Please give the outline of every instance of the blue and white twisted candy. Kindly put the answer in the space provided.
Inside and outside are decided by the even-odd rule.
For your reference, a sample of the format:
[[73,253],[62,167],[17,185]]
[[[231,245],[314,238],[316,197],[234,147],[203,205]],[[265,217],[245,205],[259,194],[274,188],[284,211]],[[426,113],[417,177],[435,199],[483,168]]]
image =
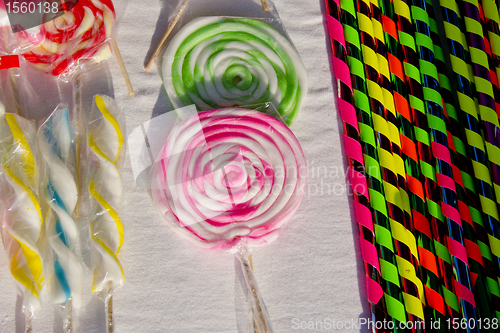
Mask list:
[[70,159],[72,137],[67,108],[57,108],[40,128],[38,137],[39,149],[46,163],[47,176],[44,193],[44,197],[50,207],[46,220],[47,237],[52,250],[53,270],[52,288],[55,304],[64,304],[69,298],[76,299],[80,293],[82,269],[81,265],[74,253],[75,244],[78,237],[78,231],[73,216],[78,197],[77,187],[73,173],[68,167]]

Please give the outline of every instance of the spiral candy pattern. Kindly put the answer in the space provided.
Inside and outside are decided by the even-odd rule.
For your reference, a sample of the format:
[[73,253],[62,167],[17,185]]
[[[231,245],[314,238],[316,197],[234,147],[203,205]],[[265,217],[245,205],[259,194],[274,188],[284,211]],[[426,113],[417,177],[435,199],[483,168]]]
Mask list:
[[67,73],[76,66],[82,62],[98,63],[111,56],[111,49],[108,41],[111,36],[112,28],[115,18],[115,10],[111,0],[79,0],[76,6],[70,11],[52,21],[46,23],[41,26],[38,40],[44,40],[41,44],[34,47],[24,54],[25,59],[44,71],[56,76]]
[[306,179],[305,173],[306,163],[300,144],[288,127],[275,118],[260,112],[242,109],[225,109],[205,112],[190,117],[177,125],[170,134],[159,156],[160,160],[153,169],[152,194],[156,207],[169,226],[181,236],[201,247],[216,250],[231,248],[243,241],[248,246],[258,246],[269,243],[278,237],[280,227],[289,221],[301,201]]
[[43,277],[42,266],[42,258],[37,244],[41,234],[43,219],[39,202],[36,195],[37,167],[32,148],[34,143],[34,129],[32,124],[19,116],[11,114],[5,114],[0,119],[0,133],[8,133],[7,137],[3,134],[0,142],[7,153],[1,157],[3,176],[13,192],[14,201],[3,224],[3,242],[9,258],[11,274],[17,282],[24,297],[24,308],[28,308],[31,312],[40,306],[39,295],[42,288]]
[[88,189],[97,207],[96,212],[90,223],[90,231],[93,248],[99,253],[94,256],[93,270],[94,276],[92,288],[93,292],[99,292],[107,289],[110,283],[113,288],[123,284],[125,277],[121,263],[117,256],[124,242],[124,228],[117,210],[122,201],[123,184],[118,166],[124,150],[124,137],[123,130],[117,118],[117,109],[112,99],[96,95],[95,100],[97,108],[102,116],[97,121],[97,126],[88,132],[88,144],[94,157],[97,161],[97,166],[95,172],[88,185]]
[[45,161],[47,170],[47,182],[44,194],[46,200],[51,210],[47,217],[47,234],[53,257],[53,293],[55,303],[60,304],[65,303],[70,297],[75,298],[80,294],[82,268],[73,251],[78,237],[78,230],[72,216],[76,206],[78,194],[77,187],[74,177],[68,166],[70,155],[72,137],[67,109],[57,109],[45,123],[40,127],[39,148]]
[[283,35],[265,23],[253,19],[218,17],[203,17],[191,21],[172,39],[165,53],[162,64],[162,75],[166,91],[174,107],[178,108],[195,103],[200,110],[208,110],[238,106],[247,106],[269,102],[272,102],[287,124],[291,124],[296,119],[301,103],[307,92],[307,73],[295,49]]

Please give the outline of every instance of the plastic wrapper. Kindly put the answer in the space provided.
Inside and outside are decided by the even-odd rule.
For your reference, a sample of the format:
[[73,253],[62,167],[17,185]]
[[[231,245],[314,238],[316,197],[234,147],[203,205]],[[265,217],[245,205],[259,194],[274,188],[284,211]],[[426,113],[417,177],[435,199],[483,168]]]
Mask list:
[[[41,25],[35,39],[38,43],[22,54],[30,62],[45,72],[55,76],[70,77],[87,65],[99,63],[111,56],[112,52],[111,41],[117,12],[123,13],[127,1],[95,0],[78,0],[71,10],[53,20]],[[65,3],[70,3],[77,0],[70,0]]]
[[211,250],[224,250],[233,252],[240,261],[249,295],[249,300],[256,327],[262,332],[271,332],[272,328],[249,263],[248,249],[268,244],[278,237],[281,227],[289,221],[301,201],[306,180],[306,162],[300,145],[296,137],[282,121],[263,112],[245,109],[234,108],[202,112],[186,117],[174,126],[158,156],[151,172],[151,193],[155,207],[164,221],[181,237],[201,247]]
[[108,326],[112,324],[111,312],[112,308],[112,292],[118,287],[123,285],[125,278],[120,251],[124,243],[124,229],[120,214],[123,198],[123,186],[120,171],[123,162],[126,149],[125,136],[125,116],[111,97],[96,95],[95,104],[91,113],[91,118],[87,126],[88,161],[89,169],[86,183],[90,195],[92,215],[90,217],[90,232],[92,256],[92,268],[93,276],[92,291],[105,301],[108,322]]
[[45,204],[46,213],[45,220],[46,238],[49,244],[50,253],[47,257],[47,276],[55,304],[59,305],[64,319],[63,326],[65,332],[72,332],[72,309],[79,304],[81,296],[82,280],[82,267],[79,259],[75,253],[78,241],[78,228],[74,216],[78,198],[75,162],[75,142],[73,133],[74,124],[70,122],[68,108],[61,104],[39,128],[37,138],[39,151],[45,165],[45,174],[41,187],[41,197]]
[[298,115],[303,100],[307,93],[308,82],[306,70],[295,48],[287,35],[271,2],[267,2],[268,12],[264,10],[261,2],[249,0],[235,2],[221,1],[191,0],[180,4],[176,12],[182,11],[181,17],[173,16],[170,22],[179,19],[168,40],[160,64],[160,70],[166,92],[174,109],[196,103],[198,110],[207,110],[272,102],[288,125],[292,124]]
[[44,284],[42,257],[43,239],[42,234],[43,217],[37,190],[41,168],[36,155],[36,134],[34,125],[22,117],[11,114],[4,114],[0,119],[0,194],[1,206],[4,210],[2,224],[2,240],[9,259],[11,273],[16,282],[23,299],[22,309],[26,317],[26,332],[30,331],[35,312],[40,308],[40,292]]

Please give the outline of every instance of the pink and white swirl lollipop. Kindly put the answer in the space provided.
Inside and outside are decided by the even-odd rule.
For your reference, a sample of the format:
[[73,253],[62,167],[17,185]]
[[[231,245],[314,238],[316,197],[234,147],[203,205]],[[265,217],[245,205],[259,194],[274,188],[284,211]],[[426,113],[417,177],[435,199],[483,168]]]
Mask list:
[[298,140],[286,125],[275,118],[260,112],[241,109],[230,109],[202,112],[179,123],[170,134],[160,154],[159,161],[153,171],[153,198],[160,213],[178,234],[199,246],[215,250],[231,248],[240,243],[251,246],[267,244],[277,238],[280,228],[289,220],[301,201],[305,182],[305,159]]

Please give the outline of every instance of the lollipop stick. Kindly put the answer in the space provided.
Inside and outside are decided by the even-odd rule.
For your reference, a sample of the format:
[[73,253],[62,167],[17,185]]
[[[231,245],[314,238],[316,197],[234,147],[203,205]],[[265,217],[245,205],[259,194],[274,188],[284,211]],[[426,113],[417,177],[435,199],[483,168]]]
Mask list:
[[75,135],[76,145],[76,175],[77,179],[78,199],[77,204],[75,208],[75,218],[80,218],[80,210],[82,202],[81,197],[81,168],[81,139],[83,128],[81,119],[83,106],[82,105],[82,74],[77,73],[75,77],[74,96],[74,113],[73,115],[74,119],[77,119],[77,125],[78,131]]
[[129,77],[119,50],[116,41],[112,38],[111,43],[112,47],[117,58],[121,71],[126,83],[129,94],[131,97],[135,96],[135,92],[134,91]]
[[172,31],[178,22],[183,13],[186,8],[189,1],[190,0],[183,0],[183,2],[175,14],[172,21],[168,27],[167,30],[163,36],[162,39],[151,57],[145,68],[145,71],[148,72],[151,68],[153,66],[154,62],[160,53],[163,46]]
[[113,333],[114,331],[113,316],[113,297],[111,292],[112,284],[113,283],[109,282],[109,287],[108,289],[109,291],[105,297],[104,301],[105,303],[106,323],[106,332],[109,333]]
[[250,301],[252,308],[254,318],[255,330],[256,332],[265,333],[273,333],[272,328],[270,323],[268,314],[261,296],[259,292],[256,280],[253,274],[252,267],[249,256],[248,250],[244,247],[239,248],[235,255],[238,259],[240,261],[247,288],[250,295],[251,296]]
[[269,12],[269,8],[267,2],[267,0],[261,0],[262,4],[262,6],[265,12]]
[[64,333],[71,333],[73,332],[72,311],[72,297],[69,297],[66,303],[64,304],[63,309],[66,311],[64,321],[63,327]]
[[26,309],[25,314],[25,333],[32,333],[32,324],[34,317],[34,315],[31,309]]

